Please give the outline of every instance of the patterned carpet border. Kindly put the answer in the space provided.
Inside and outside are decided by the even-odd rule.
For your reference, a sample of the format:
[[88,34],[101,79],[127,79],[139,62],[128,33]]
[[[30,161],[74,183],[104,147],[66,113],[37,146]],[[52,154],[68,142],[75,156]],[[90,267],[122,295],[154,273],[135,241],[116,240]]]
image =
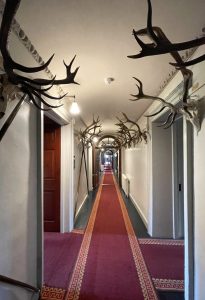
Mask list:
[[67,291],[63,289],[55,288],[51,287],[43,286],[41,292],[41,298],[39,299],[44,300],[64,300],[66,292]]
[[[93,207],[84,236],[78,256],[74,269],[69,285],[66,296],[65,300],[75,300],[79,299],[80,292],[83,278],[85,270],[86,263],[89,249],[93,230],[97,212],[100,200],[100,198],[102,190],[102,186],[100,184],[97,194]],[[102,182],[103,182],[104,177],[103,175]]]
[[178,291],[183,292],[184,290],[184,280],[178,280],[168,279],[164,279],[152,278],[152,279],[157,290],[168,291]]
[[145,299],[154,300],[158,299],[158,297],[154,286],[150,275],[143,257],[140,247],[133,228],[123,199],[114,176],[113,177],[113,178],[118,197],[120,204],[125,224],[130,244],[135,264],[139,279],[143,294],[144,298]]
[[155,245],[176,246],[184,246],[184,242],[183,240],[179,240],[163,239],[152,239],[140,238],[142,239],[138,239],[139,243],[139,244],[148,245],[153,245],[151,244]]

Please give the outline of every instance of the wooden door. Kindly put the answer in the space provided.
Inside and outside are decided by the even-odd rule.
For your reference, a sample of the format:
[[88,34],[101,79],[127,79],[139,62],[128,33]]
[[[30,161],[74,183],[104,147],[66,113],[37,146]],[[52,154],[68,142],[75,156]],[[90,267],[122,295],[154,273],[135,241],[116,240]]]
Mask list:
[[44,120],[44,231],[51,232],[60,232],[60,143],[61,133],[60,126],[51,120],[45,117]]
[[99,168],[100,166],[99,167],[100,162],[99,160],[100,156],[99,153],[100,155],[100,150],[95,148],[94,146],[93,149],[93,189],[97,188],[99,184],[99,174],[100,170]]

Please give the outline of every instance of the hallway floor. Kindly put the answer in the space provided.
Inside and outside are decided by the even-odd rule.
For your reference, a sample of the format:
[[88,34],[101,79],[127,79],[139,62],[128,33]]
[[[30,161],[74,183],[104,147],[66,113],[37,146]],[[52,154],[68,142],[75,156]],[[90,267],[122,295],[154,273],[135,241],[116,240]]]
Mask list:
[[[134,230],[137,237],[140,238],[150,238],[150,235],[149,235],[145,226],[143,222],[132,201],[127,197],[123,191],[122,189],[121,191],[123,198],[125,204]],[[75,228],[81,229],[85,229],[87,223],[90,215],[97,191],[96,190],[91,192],[87,200],[83,206],[76,220],[75,224]],[[184,293],[182,292],[174,292],[166,291],[167,292],[161,291],[160,290],[159,295],[160,300],[184,300]]]
[[[147,299],[157,299],[157,294],[159,295],[159,299],[169,300],[173,299],[184,300],[183,293],[177,292],[160,292],[156,293],[149,273],[145,269],[142,275],[141,272],[144,259],[138,259],[138,263],[143,263],[140,267],[133,263],[133,257],[142,255],[137,239],[134,237],[134,242],[137,253],[133,252],[132,247],[129,241],[130,232],[125,231],[127,227],[126,222],[130,222],[130,230],[136,233],[138,238],[149,238],[146,228],[131,201],[124,194],[122,199],[118,187],[113,180],[113,175],[108,172],[105,177],[98,191],[94,209],[93,206],[96,192],[91,193],[88,199],[85,203],[75,223],[75,228],[79,230],[70,234],[65,234],[60,238],[61,244],[59,242],[50,257],[47,257],[47,261],[51,260],[55,260],[56,270],[61,269],[61,273],[64,274],[66,265],[70,267],[66,278],[63,283],[62,277],[51,269],[47,273],[46,277],[50,283],[49,286],[56,287],[56,291],[63,294],[56,299],[125,299],[146,299],[146,293],[142,285],[141,281],[137,282],[141,276],[145,276],[148,285],[147,292],[150,293]],[[52,255],[56,250],[61,257],[66,250],[67,252],[67,262],[59,262],[55,255]],[[47,235],[47,247],[53,238],[55,239],[55,234]],[[81,282],[76,285],[76,280],[82,272],[84,274]],[[82,261],[78,261],[80,256],[84,256],[84,269],[82,270]],[[51,299],[48,292],[41,299]],[[113,212],[119,213],[118,217],[113,220]],[[80,249],[77,262],[74,269],[74,264],[76,260],[79,249]],[[64,291],[68,286],[68,282],[70,282],[67,295]],[[96,215],[93,220],[93,213],[96,209]],[[86,227],[84,238],[82,233]],[[87,243],[88,235],[91,240]],[[126,219],[127,210],[129,215]],[[86,248],[87,254],[84,254]],[[52,279],[48,279],[50,275]],[[117,254],[117,260],[115,259]]]

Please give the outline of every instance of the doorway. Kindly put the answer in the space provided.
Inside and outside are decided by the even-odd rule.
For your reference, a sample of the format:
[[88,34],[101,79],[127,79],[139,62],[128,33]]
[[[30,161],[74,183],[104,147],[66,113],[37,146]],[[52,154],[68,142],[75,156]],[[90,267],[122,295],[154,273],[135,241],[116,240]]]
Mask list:
[[93,168],[92,172],[93,176],[93,189],[96,189],[98,187],[100,178],[100,150],[94,146],[93,147],[93,159],[92,157],[93,164]]
[[173,126],[173,234],[175,239],[180,239],[184,238],[184,183],[184,174],[183,169],[184,171],[183,154],[183,119],[181,118],[177,120],[176,120]]
[[152,223],[150,232],[152,236],[162,238],[169,238],[182,239],[184,236],[184,191],[183,184],[184,180],[183,169],[183,119],[180,118],[175,121],[174,125],[167,129],[158,126],[165,116],[163,116],[152,124]]
[[45,116],[44,117],[44,167],[43,165],[44,173],[44,232],[60,232],[60,177],[61,167],[60,169],[61,161],[61,126],[52,120]]

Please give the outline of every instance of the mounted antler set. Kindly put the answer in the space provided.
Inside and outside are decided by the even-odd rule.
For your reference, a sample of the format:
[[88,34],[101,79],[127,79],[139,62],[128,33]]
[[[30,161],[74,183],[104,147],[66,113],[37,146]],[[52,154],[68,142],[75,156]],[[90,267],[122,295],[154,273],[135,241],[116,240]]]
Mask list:
[[165,110],[165,107],[169,112],[169,113],[165,122],[160,125],[157,126],[159,127],[163,127],[166,129],[170,127],[174,122],[177,116],[180,115],[185,115],[187,120],[191,121],[198,129],[200,127],[198,117],[198,102],[190,99],[189,103],[183,102],[176,106],[171,103],[168,102],[162,98],[157,96],[151,96],[143,93],[143,86],[142,82],[138,79],[134,77],[133,77],[137,82],[138,94],[130,94],[135,98],[129,100],[133,101],[137,101],[143,99],[147,99],[159,101],[161,104],[161,108],[156,112],[152,114],[148,115],[145,116],[147,117],[151,117],[155,116]]
[[[152,9],[151,0],[147,0],[148,4],[147,26],[148,27],[137,31],[133,30],[133,34],[137,42],[141,48],[141,52],[139,54],[127,56],[130,58],[136,59],[148,56],[160,55],[161,54],[170,53],[176,62],[171,64],[177,67],[181,71],[183,78],[183,89],[182,102],[178,108],[161,98],[147,95],[144,95],[142,88],[142,84],[139,79],[135,78],[138,82],[139,85],[137,85],[139,93],[136,95],[131,95],[135,97],[132,101],[138,100],[142,98],[157,100],[162,103],[162,107],[159,111],[154,114],[149,116],[157,115],[159,113],[167,107],[170,111],[166,121],[162,126],[166,128],[170,127],[173,123],[178,113],[179,114],[183,114],[190,121],[199,128],[198,111],[198,107],[196,101],[188,97],[188,91],[192,84],[192,79],[193,75],[192,71],[188,70],[186,67],[200,62],[205,60],[205,54],[199,57],[188,62],[184,62],[178,51],[184,50],[195,47],[205,44],[205,37],[204,37],[189,41],[180,43],[172,43],[167,37],[161,28],[152,25]],[[151,43],[144,43],[140,37],[147,36],[151,39]]]
[[99,117],[98,117],[95,119],[93,115],[93,119],[92,123],[83,130],[80,130],[79,135],[79,139],[83,146],[84,147],[88,147],[92,145],[93,145],[94,141],[93,142],[94,137],[99,137],[102,131]]
[[141,130],[139,125],[135,122],[128,118],[126,114],[122,112],[124,119],[117,118],[119,122],[119,123],[115,124],[119,127],[118,134],[118,138],[121,144],[121,146],[127,147],[129,148],[143,141],[144,140],[146,144],[147,142],[148,136],[148,132],[146,129],[142,130]]
[[[64,62],[66,69],[66,78],[57,80],[55,77],[51,80],[45,79],[32,79],[25,75],[21,75],[22,73],[31,74],[42,71],[46,69],[50,63],[54,55],[44,64],[38,67],[27,67],[17,63],[12,59],[9,53],[8,48],[8,41],[9,35],[11,28],[13,19],[21,1],[19,0],[6,0],[2,21],[0,31],[0,48],[3,59],[3,66],[5,73],[0,75],[0,100],[2,103],[6,101],[5,92],[5,88],[9,83],[19,88],[17,89],[28,95],[30,99],[37,108],[43,110],[48,110],[48,108],[56,108],[62,105],[52,105],[45,101],[44,97],[49,99],[58,100],[62,99],[65,95],[59,97],[55,97],[48,94],[48,92],[54,85],[65,84],[77,84],[75,81],[75,77],[79,68],[76,68],[73,73],[71,70],[75,57],[71,61],[69,65]],[[42,108],[38,101],[46,106],[46,108]],[[0,105],[6,109],[6,104]],[[2,116],[5,114],[2,110]]]

